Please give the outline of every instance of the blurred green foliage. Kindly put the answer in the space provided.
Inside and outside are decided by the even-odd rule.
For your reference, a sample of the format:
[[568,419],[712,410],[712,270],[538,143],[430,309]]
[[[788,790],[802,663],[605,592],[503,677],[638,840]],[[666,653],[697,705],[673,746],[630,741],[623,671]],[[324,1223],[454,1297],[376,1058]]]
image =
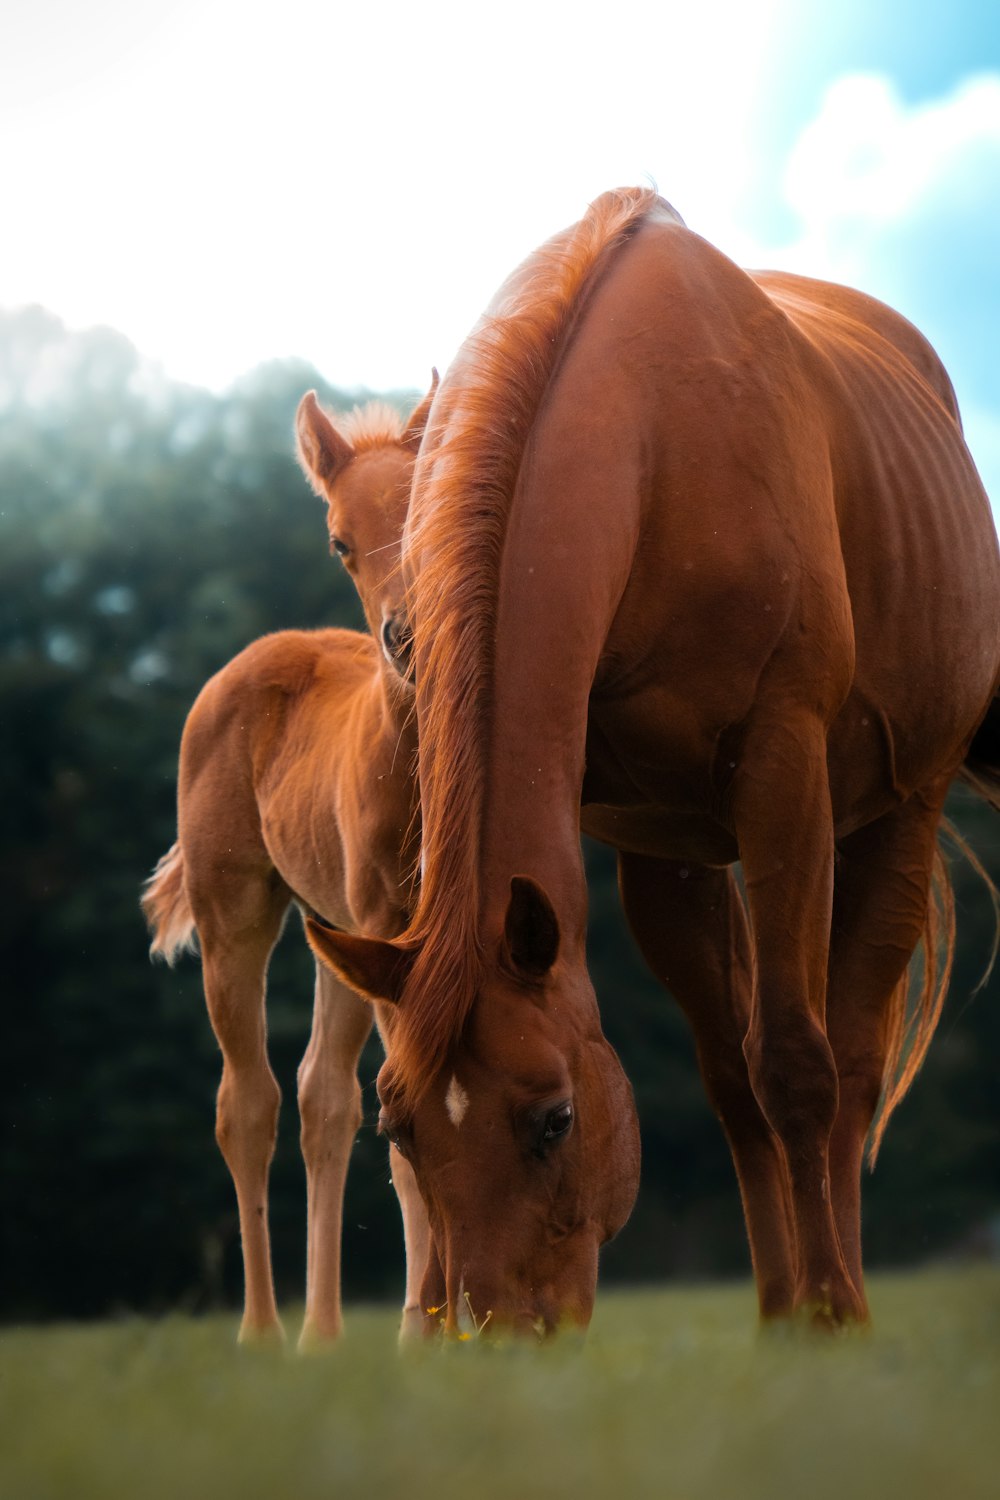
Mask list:
[[1000,1391],[1000,1276],[996,1268],[874,1277],[871,1286],[875,1331],[869,1336],[756,1336],[753,1292],[748,1285],[603,1293],[587,1342],[497,1349],[471,1343],[397,1353],[393,1311],[351,1308],[343,1343],[323,1359],[236,1348],[233,1318],[171,1318],[0,1332],[0,1386],[4,1393],[5,1440],[0,1445],[0,1491],[19,1500],[65,1497],[82,1500],[173,1500],[177,1495],[362,1500],[374,1495],[438,1500],[473,1494],[479,1500],[607,1500],[777,1500],[878,1500],[898,1494],[909,1500],[994,1500],[996,1493],[996,1415]]
[[[221,397],[168,383],[111,330],[69,333],[51,315],[32,309],[0,318],[0,841],[4,1088],[0,1102],[2,1316],[90,1315],[116,1308],[206,1307],[240,1298],[239,1243],[232,1189],[212,1135],[218,1056],[204,1011],[197,962],[151,967],[137,902],[140,882],[173,839],[176,756],[183,719],[201,683],[252,638],[274,628],[364,624],[352,588],[327,555],[322,511],[292,460],[292,418],[299,396],[311,386],[334,408],[362,398],[329,389],[311,367],[294,363],[266,365]],[[748,1265],[735,1182],[722,1136],[704,1101],[684,1020],[645,971],[619,916],[613,856],[589,845],[592,970],[609,1032],[636,1087],[644,1135],[643,1191],[632,1223],[605,1255],[605,1276],[631,1279],[744,1271]],[[902,1262],[1000,1239],[1000,1113],[995,1079],[1000,1047],[997,983],[968,999],[992,943],[991,907],[968,868],[956,866],[962,949],[951,999],[924,1073],[894,1123],[866,1196],[869,1259]],[[299,1296],[304,1278],[304,1188],[294,1108],[294,1073],[308,1034],[313,978],[295,918],[271,965],[271,1054],[286,1100],[272,1182],[273,1248],[280,1293]],[[401,1295],[402,1241],[382,1143],[374,1138],[376,1050],[363,1059],[366,1117],[349,1180],[344,1259],[347,1295]],[[952,811],[995,877],[1000,878],[1000,819],[961,796]]]

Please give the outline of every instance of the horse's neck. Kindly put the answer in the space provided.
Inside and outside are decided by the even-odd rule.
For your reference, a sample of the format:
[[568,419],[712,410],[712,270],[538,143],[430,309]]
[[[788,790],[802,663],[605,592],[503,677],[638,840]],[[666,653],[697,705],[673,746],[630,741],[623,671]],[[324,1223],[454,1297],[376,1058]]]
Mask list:
[[580,844],[579,813],[584,770],[589,695],[613,606],[595,549],[584,540],[569,558],[565,546],[553,547],[537,507],[529,502],[520,508],[527,521],[511,525],[502,568],[496,630],[493,706],[482,829],[483,860],[487,876],[486,899],[492,907],[505,902],[512,874],[530,875],[542,884],[555,904],[562,923],[582,940],[586,921],[586,888]]

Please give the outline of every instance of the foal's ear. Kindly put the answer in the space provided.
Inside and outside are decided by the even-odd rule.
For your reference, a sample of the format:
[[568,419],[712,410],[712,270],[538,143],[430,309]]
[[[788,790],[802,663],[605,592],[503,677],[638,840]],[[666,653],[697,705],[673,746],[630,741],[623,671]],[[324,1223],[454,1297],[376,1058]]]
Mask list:
[[544,889],[530,877],[514,876],[511,881],[511,896],[505,921],[504,940],[507,955],[514,968],[528,978],[542,979],[556,962],[560,941],[559,923],[554,909]]
[[412,951],[398,947],[390,942],[351,934],[332,929],[310,917],[305,922],[307,940],[318,959],[337,976],[367,1000],[398,1003],[413,962]]
[[319,498],[327,498],[326,491],[337,475],[354,456],[354,449],[337,431],[329,417],[320,406],[315,391],[310,391],[301,400],[297,411],[295,424],[299,462]]
[[413,411],[400,440],[402,444],[416,452],[420,444],[439,382],[439,376],[436,367],[432,367],[432,383],[428,393]]

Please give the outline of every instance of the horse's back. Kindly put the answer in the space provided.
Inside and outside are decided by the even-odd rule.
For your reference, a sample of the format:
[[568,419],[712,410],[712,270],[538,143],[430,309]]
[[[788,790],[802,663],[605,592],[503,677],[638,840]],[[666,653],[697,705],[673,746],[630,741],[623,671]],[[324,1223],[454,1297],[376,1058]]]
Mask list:
[[960,418],[953,387],[944,365],[931,344],[914,324],[879,299],[848,286],[781,271],[753,271],[746,273],[785,314],[801,333],[836,357],[836,352],[856,349],[864,359],[893,358],[891,351],[927,383],[957,422]]

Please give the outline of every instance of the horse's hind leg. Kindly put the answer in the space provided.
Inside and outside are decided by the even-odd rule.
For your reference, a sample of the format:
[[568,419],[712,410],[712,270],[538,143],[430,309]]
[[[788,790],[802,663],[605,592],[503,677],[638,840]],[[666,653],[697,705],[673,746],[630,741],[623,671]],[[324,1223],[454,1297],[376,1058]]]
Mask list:
[[834,847],[824,725],[813,713],[786,708],[778,714],[763,714],[747,731],[729,797],[743,866],[754,948],[755,972],[750,1025],[744,1046],[753,1090],[783,1149],[788,1167],[797,1255],[796,1308],[821,1327],[864,1318],[864,1308],[847,1269],[833,1213],[829,1165],[830,1140],[838,1108],[837,1070],[824,1025],[833,885]]
[[361,1092],[357,1076],[358,1060],[373,1025],[373,1008],[317,961],[315,1001],[312,1035],[298,1072],[301,1145],[306,1168],[308,1206],[306,1311],[298,1348],[316,1348],[337,1338],[341,1330],[341,1244],[344,1188],[351,1149],[361,1121]]
[[829,1150],[833,1204],[846,1263],[859,1294],[864,1302],[861,1243],[860,1185],[865,1140],[879,1101],[889,1047],[893,997],[924,929],[935,850],[935,837],[946,786],[941,786],[928,795],[918,795],[840,843],[837,858],[827,1008],[827,1029],[838,1069],[839,1107]]
[[233,876],[204,882],[212,897],[202,900],[191,890],[202,950],[204,988],[211,1021],[223,1055],[223,1074],[217,1098],[216,1137],[237,1193],[245,1276],[245,1307],[240,1333],[241,1342],[282,1335],[275,1302],[268,1225],[268,1176],[276,1137],[280,1091],[269,1064],[266,1048],[265,991],[267,965],[288,905],[288,893],[271,878],[251,877],[237,885]]
[[619,866],[623,904],[632,931],[649,966],[685,1011],[694,1033],[699,1065],[707,1094],[729,1141],[740,1188],[762,1318],[790,1312],[795,1282],[794,1244],[789,1217],[788,1184],[782,1150],[752,1091],[742,1045],[750,1014],[751,965],[745,912],[732,872],[622,853]]

